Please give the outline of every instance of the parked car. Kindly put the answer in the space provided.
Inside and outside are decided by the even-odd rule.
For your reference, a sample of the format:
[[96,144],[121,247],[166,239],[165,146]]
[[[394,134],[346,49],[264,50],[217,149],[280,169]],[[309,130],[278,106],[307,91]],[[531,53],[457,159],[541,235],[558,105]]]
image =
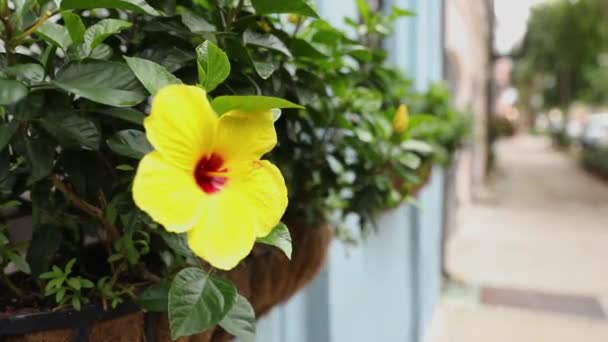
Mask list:
[[608,147],[608,113],[595,113],[588,116],[583,128],[579,139],[584,149],[585,148],[591,148]]
[[582,148],[581,153],[581,160],[584,167],[588,170],[594,173],[605,177],[608,176],[608,113],[595,113],[588,116],[579,140]]

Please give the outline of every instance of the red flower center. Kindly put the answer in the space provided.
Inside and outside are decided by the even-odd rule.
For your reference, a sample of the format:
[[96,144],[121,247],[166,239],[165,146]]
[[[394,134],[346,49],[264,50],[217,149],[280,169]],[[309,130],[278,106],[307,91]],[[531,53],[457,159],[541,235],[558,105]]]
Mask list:
[[202,157],[197,164],[194,173],[195,179],[200,188],[207,194],[213,194],[219,191],[228,179],[225,175],[228,170],[223,165],[224,161],[218,154],[212,154],[211,155]]

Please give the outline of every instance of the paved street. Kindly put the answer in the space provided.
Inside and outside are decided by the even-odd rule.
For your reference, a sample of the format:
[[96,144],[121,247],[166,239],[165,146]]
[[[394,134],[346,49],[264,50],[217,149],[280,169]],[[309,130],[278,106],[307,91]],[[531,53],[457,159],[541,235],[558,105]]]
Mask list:
[[433,329],[433,341],[450,342],[483,342],[504,341],[515,342],[608,341],[608,226],[608,185],[584,172],[573,157],[552,149],[548,140],[538,137],[521,136],[500,142],[498,149],[498,169],[485,197],[460,213],[459,228],[449,240],[446,253],[447,268],[452,280],[447,286]]

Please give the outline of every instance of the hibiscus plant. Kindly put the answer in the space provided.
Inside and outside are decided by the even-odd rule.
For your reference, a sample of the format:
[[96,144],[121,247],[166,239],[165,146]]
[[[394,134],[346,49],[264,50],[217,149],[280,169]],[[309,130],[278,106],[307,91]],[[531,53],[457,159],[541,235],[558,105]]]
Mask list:
[[[331,213],[357,213],[364,223],[380,210],[396,205],[409,197],[408,187],[420,181],[420,170],[434,163],[443,151],[451,152],[464,135],[449,122],[460,115],[447,107],[439,116],[410,88],[410,81],[386,63],[386,52],[378,48],[395,20],[412,14],[396,7],[385,17],[358,0],[363,20],[346,22],[359,34],[353,37],[321,20],[307,0],[0,0],[1,35],[5,51],[0,57],[0,268],[0,313],[10,305],[37,308],[76,308],[89,303],[109,308],[134,300],[145,310],[167,312],[173,338],[200,333],[216,325],[245,340],[253,339],[255,316],[250,304],[220,272],[234,268],[249,254],[255,242],[274,246],[291,256],[289,229],[279,221],[287,217],[314,226],[328,222]],[[411,117],[405,104],[411,102]]]

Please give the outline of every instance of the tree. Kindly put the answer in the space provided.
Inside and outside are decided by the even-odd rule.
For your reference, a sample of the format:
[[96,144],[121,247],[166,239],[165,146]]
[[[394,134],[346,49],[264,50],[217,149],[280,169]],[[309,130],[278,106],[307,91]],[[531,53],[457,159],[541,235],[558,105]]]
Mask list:
[[[607,67],[602,62],[602,56],[608,52],[608,3],[603,0],[554,0],[535,7],[532,12],[523,46],[517,54],[514,78],[516,85],[523,91],[534,91],[539,76],[543,79],[541,90],[543,94],[545,107],[558,107],[566,108],[575,100],[586,100],[602,98],[594,87],[602,84],[597,78],[596,69]],[[522,99],[531,98],[532,94],[523,94]],[[608,93],[607,88],[599,93]]]

